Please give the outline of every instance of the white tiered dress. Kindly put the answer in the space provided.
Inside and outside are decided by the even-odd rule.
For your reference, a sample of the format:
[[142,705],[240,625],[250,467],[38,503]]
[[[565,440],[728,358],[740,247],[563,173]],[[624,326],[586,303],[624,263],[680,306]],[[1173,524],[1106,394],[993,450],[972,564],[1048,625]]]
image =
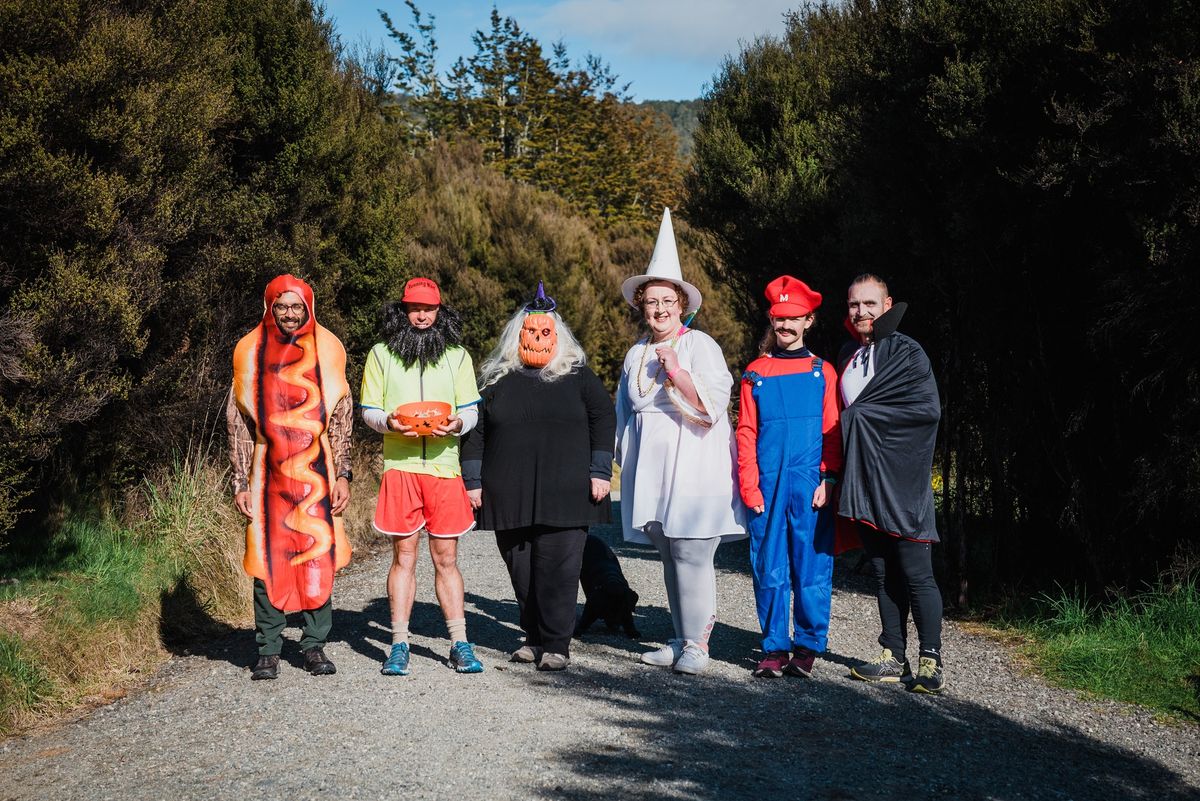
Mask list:
[[[746,511],[737,492],[735,443],[728,415],[733,380],[718,344],[704,332],[688,329],[674,344],[681,368],[689,372],[705,409],[704,413],[690,405],[676,388],[665,385],[665,370],[660,375],[653,342],[642,359],[648,340],[642,339],[627,352],[617,395],[617,434],[616,457],[621,468],[620,500],[624,537],[627,541],[651,544],[642,527],[650,521],[661,521],[666,537],[700,539],[719,537],[725,542],[746,537]],[[638,387],[639,368],[642,388],[649,390],[643,398]]]

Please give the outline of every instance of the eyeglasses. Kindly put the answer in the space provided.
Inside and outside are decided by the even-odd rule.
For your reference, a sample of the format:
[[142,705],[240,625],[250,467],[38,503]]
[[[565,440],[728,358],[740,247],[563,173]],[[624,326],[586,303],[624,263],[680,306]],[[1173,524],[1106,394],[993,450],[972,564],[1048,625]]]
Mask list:
[[298,315],[306,311],[306,307],[303,303],[287,304],[275,303],[272,307],[273,312],[277,314],[283,314],[290,311],[292,313]]
[[643,300],[643,307],[647,308],[659,309],[657,308],[669,309],[679,304],[676,298],[669,298],[661,300]]

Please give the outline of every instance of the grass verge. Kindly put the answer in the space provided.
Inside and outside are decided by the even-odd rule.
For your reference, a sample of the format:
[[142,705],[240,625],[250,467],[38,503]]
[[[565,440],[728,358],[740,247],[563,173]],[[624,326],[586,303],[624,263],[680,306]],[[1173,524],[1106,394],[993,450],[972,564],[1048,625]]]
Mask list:
[[1026,637],[1025,654],[1036,668],[1055,683],[1113,699],[1139,704],[1163,713],[1200,722],[1200,585],[1195,577],[1174,583],[1163,581],[1132,596],[1101,603],[1090,602],[1080,593],[1061,589],[1055,594],[1041,596],[1025,614],[1008,615],[1004,621]]
[[[124,688],[168,658],[172,646],[228,631],[231,626],[248,626],[251,620],[251,583],[242,570],[244,522],[231,505],[223,462],[210,454],[194,453],[143,483],[124,505],[123,515],[77,515],[66,520],[49,541],[38,545],[37,552],[6,556],[0,567],[0,735],[14,733],[80,704],[122,697]],[[357,548],[376,538],[370,524],[379,472],[377,445],[356,450],[356,475],[351,506],[345,518],[348,535]]]

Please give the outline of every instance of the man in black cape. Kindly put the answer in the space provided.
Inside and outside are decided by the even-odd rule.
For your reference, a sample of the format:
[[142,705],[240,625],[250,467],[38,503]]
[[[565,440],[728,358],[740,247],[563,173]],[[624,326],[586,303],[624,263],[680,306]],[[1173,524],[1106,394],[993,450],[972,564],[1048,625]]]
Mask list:
[[[919,343],[896,330],[907,304],[893,304],[885,282],[871,274],[856,278],[849,288],[847,327],[855,337],[839,353],[839,385],[844,405],[841,421],[845,460],[838,513],[854,525],[874,570],[882,630],[879,641],[883,649],[878,659],[850,670],[855,678],[875,682],[909,681],[909,690],[937,694],[945,685],[941,653],[942,598],[932,571],[931,546],[938,541],[931,481],[931,469],[940,414],[940,399],[929,360]],[[918,673],[912,678],[906,655],[907,620],[910,610],[920,638]]]

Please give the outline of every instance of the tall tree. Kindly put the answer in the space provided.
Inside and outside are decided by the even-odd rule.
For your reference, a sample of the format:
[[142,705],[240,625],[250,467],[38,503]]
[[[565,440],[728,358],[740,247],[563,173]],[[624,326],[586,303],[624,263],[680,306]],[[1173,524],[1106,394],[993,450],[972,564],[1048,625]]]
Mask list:
[[401,142],[384,122],[359,68],[345,60],[327,22],[308,3],[289,0],[10,0],[0,4],[0,209],[0,433],[0,532],[9,531],[23,507],[46,510],[80,483],[97,494],[135,480],[217,422],[235,338],[262,314],[261,288],[277,272],[295,272],[315,284],[321,319],[356,347],[367,343],[375,327],[374,310],[399,277],[410,215],[405,204],[410,182]]
[[1200,241],[1200,160],[1194,131],[1199,129],[1200,11],[1191,2],[1131,3],[1120,0],[1034,0],[1018,3],[860,0],[812,7],[789,17],[786,37],[758,41],[725,64],[702,113],[687,190],[692,219],[717,235],[729,279],[745,287],[747,298],[779,271],[796,270],[836,300],[853,274],[872,270],[890,279],[895,294],[913,302],[904,325],[931,351],[943,393],[942,511],[961,587],[968,577],[967,555],[979,578],[1084,580],[1096,587],[1150,576],[1180,542],[1198,543],[1200,476],[1200,371],[1177,324],[1196,311],[1200,276],[1190,262]]
[[485,161],[513,178],[560,193],[580,209],[605,221],[650,221],[677,199],[682,175],[677,139],[667,119],[651,108],[634,106],[608,65],[593,55],[574,68],[562,43],[555,43],[548,57],[539,41],[521,29],[516,20],[492,9],[488,28],[474,33],[475,54],[457,61],[444,80],[437,77],[434,20],[425,17],[412,0],[405,0],[411,16],[410,31],[401,31],[385,13],[384,24],[401,49],[393,61],[397,74],[395,88],[409,112],[406,122],[416,140],[427,143],[438,138],[470,137],[481,144]]

